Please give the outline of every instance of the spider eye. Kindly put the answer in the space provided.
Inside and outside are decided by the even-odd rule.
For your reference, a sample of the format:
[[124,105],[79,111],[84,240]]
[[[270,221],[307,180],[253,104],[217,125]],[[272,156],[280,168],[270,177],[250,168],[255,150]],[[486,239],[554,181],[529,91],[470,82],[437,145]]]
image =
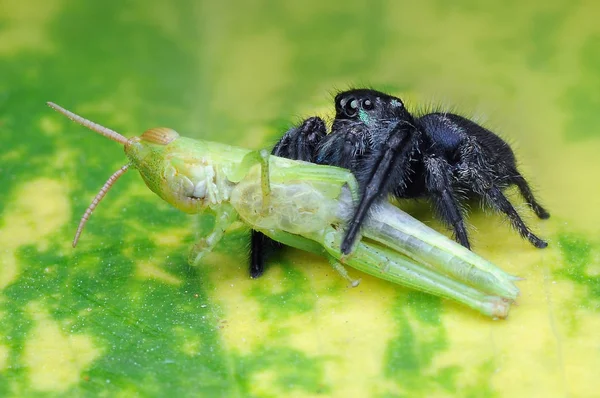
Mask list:
[[364,99],[362,103],[362,108],[365,110],[370,110],[374,109],[374,105],[372,101],[368,99]]
[[353,98],[349,98],[344,105],[344,113],[349,117],[355,117],[358,112],[358,101]]

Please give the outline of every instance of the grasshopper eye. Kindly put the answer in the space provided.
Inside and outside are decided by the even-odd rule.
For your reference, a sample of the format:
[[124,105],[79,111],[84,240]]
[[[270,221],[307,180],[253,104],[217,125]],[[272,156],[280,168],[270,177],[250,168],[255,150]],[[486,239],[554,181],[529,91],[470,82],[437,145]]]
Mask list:
[[140,137],[143,140],[151,143],[158,144],[166,145],[179,137],[179,134],[174,130],[169,128],[161,127],[157,127],[145,131]]

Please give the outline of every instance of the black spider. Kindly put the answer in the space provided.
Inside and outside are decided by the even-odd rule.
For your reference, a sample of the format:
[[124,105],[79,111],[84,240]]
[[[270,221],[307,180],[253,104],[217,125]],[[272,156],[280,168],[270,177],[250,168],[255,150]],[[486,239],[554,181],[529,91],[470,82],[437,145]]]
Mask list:
[[[357,89],[340,93],[335,97],[336,116],[329,134],[323,121],[317,117],[311,117],[298,126],[287,131],[271,152],[277,156],[348,168],[355,174],[361,190],[361,199],[349,224],[341,249],[344,254],[348,254],[362,223],[374,201],[390,194],[399,198],[427,197],[431,200],[440,218],[453,229],[456,240],[465,247],[470,247],[460,202],[467,197],[481,197],[492,207],[506,214],[514,227],[537,248],[544,248],[548,244],[532,233],[503,193],[503,189],[514,184],[539,218],[546,219],[550,215],[536,200],[524,177],[517,170],[514,154],[508,144],[492,132],[468,119],[454,114],[437,112],[414,116],[408,112],[399,98],[369,89]],[[264,271],[264,249],[271,240],[254,230],[252,235],[250,272],[252,277],[259,277]]]

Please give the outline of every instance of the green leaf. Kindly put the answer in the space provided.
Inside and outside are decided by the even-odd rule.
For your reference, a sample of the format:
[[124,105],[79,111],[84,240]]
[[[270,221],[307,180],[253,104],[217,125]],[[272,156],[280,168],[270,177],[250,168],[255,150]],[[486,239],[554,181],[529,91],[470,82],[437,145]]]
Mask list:
[[[469,0],[412,2],[194,2],[138,2],[0,1],[0,333],[0,396],[282,396],[471,397],[558,396],[589,397],[596,396],[600,321],[600,213],[597,208],[600,138],[597,17],[600,7],[594,3],[503,2],[496,4]],[[123,177],[95,212],[76,250],[70,244],[80,217],[106,178],[127,161],[117,145],[85,131],[44,106],[50,100],[130,137],[151,127],[169,126],[186,136],[257,148],[270,147],[288,125],[313,114],[331,117],[331,92],[360,84],[386,90],[405,98],[411,110],[436,104],[476,118],[514,144],[522,169],[553,216],[549,221],[537,221],[525,205],[518,207],[530,225],[551,243],[546,250],[537,250],[511,230],[504,218],[471,205],[469,223],[475,251],[511,273],[522,276],[521,297],[506,321],[492,321],[459,305],[353,272],[363,283],[351,289],[322,258],[288,248],[271,257],[266,275],[256,281],[248,279],[248,231],[238,224],[200,266],[193,268],[185,263],[190,245],[206,230],[211,218],[186,216],[169,207],[149,191],[134,172]],[[399,204],[418,218],[445,233],[425,202]],[[513,191],[512,202],[523,203]]]

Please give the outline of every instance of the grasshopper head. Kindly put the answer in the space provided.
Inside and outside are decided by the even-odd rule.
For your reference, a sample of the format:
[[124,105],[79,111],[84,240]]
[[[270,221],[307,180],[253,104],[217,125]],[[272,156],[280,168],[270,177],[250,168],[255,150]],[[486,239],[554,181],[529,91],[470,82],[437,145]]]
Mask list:
[[214,180],[214,173],[212,168],[202,164],[202,160],[190,155],[190,152],[179,139],[179,133],[169,128],[160,127],[147,130],[139,137],[132,137],[124,147],[125,152],[131,163],[140,173],[147,186],[161,198],[178,209],[187,213],[197,213],[209,203],[208,196],[208,187]]
[[208,204],[207,195],[208,191],[207,186],[212,180],[211,168],[205,167],[198,168],[191,162],[181,162],[181,145],[176,144],[180,134],[169,128],[156,128],[148,130],[139,137],[127,138],[116,132],[81,117],[53,103],[48,102],[49,106],[76,122],[106,137],[123,145],[130,163],[122,167],[109,178],[86,210],[80,221],[73,243],[75,247],[87,221],[96,207],[116,181],[131,167],[138,169],[147,186],[164,200],[180,210],[190,213],[198,212]]

